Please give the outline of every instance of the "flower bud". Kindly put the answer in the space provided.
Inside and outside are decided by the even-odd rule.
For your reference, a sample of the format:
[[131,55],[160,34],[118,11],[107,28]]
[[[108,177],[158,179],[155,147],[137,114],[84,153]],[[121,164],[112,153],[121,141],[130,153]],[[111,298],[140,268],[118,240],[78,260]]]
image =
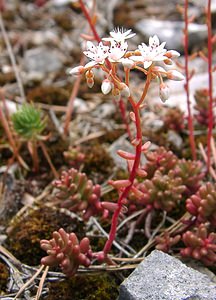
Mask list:
[[168,51],[163,55],[166,56],[169,58],[178,58],[180,55],[180,53],[174,50],[170,50]]
[[162,72],[162,75],[166,74],[166,71],[163,67],[159,66],[153,66],[152,71],[155,72],[156,72],[161,74]]
[[87,84],[89,88],[92,88],[94,84],[94,73],[90,70],[85,73],[86,79]]
[[166,84],[162,83],[161,82],[159,89],[159,95],[162,102],[166,102],[164,101],[168,100],[169,96],[169,88]]
[[82,66],[78,66],[76,67],[75,67],[69,70],[69,74],[75,76],[77,76],[82,74],[85,68]]
[[102,93],[106,95],[111,91],[112,87],[112,83],[107,79],[106,79],[104,80],[103,81],[101,87]]
[[128,86],[126,84],[122,83],[121,83],[119,87],[120,91],[121,91],[121,95],[127,97],[131,96],[130,95],[130,90]]
[[166,65],[170,65],[168,66],[173,65],[173,61],[170,59],[166,59],[163,61]]
[[167,72],[167,78],[172,79],[170,80],[181,81],[185,79],[184,75],[179,72],[176,70],[170,70],[168,71]]

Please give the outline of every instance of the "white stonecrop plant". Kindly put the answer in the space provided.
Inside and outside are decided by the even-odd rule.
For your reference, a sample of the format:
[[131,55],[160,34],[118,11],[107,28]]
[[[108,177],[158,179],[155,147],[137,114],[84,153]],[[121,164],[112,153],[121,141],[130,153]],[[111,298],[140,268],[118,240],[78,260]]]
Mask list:
[[[83,52],[91,61],[84,66],[78,66],[70,70],[70,75],[80,75],[85,73],[88,86],[92,87],[94,83],[94,76],[93,69],[101,68],[105,74],[105,78],[102,82],[101,89],[104,94],[111,92],[117,101],[122,96],[129,97],[130,93],[129,86],[122,82],[117,75],[117,67],[121,63],[125,70],[130,69],[137,69],[146,75],[151,74],[151,79],[158,79],[159,83],[159,96],[164,103],[169,97],[169,89],[168,85],[164,83],[164,78],[177,81],[184,80],[184,76],[178,71],[172,61],[172,59],[181,56],[176,50],[166,50],[165,47],[166,42],[160,43],[159,39],[156,35],[149,37],[149,44],[141,43],[135,51],[128,51],[128,44],[126,40],[135,36],[131,29],[126,31],[119,28],[110,32],[110,37],[102,38],[102,41],[98,45],[94,45],[91,41],[87,41],[86,46],[86,50]],[[166,70],[166,65],[170,67]],[[169,69],[173,64],[173,69]]]

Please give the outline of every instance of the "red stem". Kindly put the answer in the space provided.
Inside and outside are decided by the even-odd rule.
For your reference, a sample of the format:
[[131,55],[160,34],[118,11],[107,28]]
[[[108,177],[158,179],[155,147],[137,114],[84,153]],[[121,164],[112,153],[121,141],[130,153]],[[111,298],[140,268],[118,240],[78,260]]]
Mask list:
[[128,135],[130,140],[132,140],[132,137],[130,129],[127,118],[126,114],[126,110],[125,105],[122,98],[121,98],[119,102],[119,106],[121,114],[123,121],[125,124]]
[[103,251],[106,259],[107,255],[111,248],[116,235],[116,233],[118,222],[119,215],[121,211],[123,204],[125,198],[127,197],[130,190],[133,184],[134,180],[136,176],[136,171],[139,166],[140,162],[142,142],[142,132],[140,116],[139,110],[140,108],[139,106],[135,105],[132,98],[130,100],[131,103],[134,103],[133,108],[133,111],[135,115],[136,132],[136,136],[137,140],[140,140],[140,142],[136,147],[136,153],[134,162],[133,167],[130,174],[129,179],[131,183],[130,185],[125,188],[124,189],[118,200],[118,207],[114,213],[112,219],[111,223],[111,227],[109,237],[105,245]]
[[211,141],[213,126],[213,91],[212,72],[212,35],[211,8],[211,0],[208,0],[207,13],[207,18],[208,38],[208,62],[209,90],[209,99],[208,118],[208,125],[207,144],[207,168],[209,171],[210,167],[211,145]]
[[85,16],[85,17],[87,20],[91,29],[96,41],[99,43],[101,40],[92,21],[92,19],[82,0],[79,0],[80,5],[83,12]]
[[188,118],[187,116],[188,121],[189,139],[192,155],[192,156],[195,161],[196,157],[196,149],[194,137],[193,119],[192,117],[190,103],[190,99],[189,80],[190,80],[188,63],[189,59],[188,48],[188,23],[189,25],[188,16],[188,0],[185,0],[184,11],[184,19],[185,23],[184,34],[184,43],[185,63],[185,73],[186,81],[184,87],[186,92],[187,104]]

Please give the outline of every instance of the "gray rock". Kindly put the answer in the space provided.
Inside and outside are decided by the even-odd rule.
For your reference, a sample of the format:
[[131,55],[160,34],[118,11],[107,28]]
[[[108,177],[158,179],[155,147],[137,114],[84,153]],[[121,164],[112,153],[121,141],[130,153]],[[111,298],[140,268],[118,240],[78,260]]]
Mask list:
[[112,103],[102,103],[102,104],[98,106],[95,110],[92,115],[96,117],[98,117],[102,119],[106,118],[110,118],[116,111],[116,106]]
[[216,300],[216,284],[211,281],[207,276],[199,272],[184,265],[181,261],[162,252],[157,250],[155,250],[147,257],[144,260],[138,267],[120,286],[120,295],[118,300],[190,300]]
[[171,143],[175,148],[180,150],[181,149],[183,144],[183,140],[179,134],[172,130],[169,130],[167,133],[167,141]]
[[37,72],[44,73],[56,71],[60,69],[63,65],[61,60],[56,50],[51,49],[44,47],[36,47],[38,48],[31,49],[27,51],[26,51],[24,59],[24,67],[27,71],[28,72]]
[[[135,25],[136,30],[145,38],[156,34],[159,38],[161,42],[166,42],[166,49],[171,49],[176,50],[183,53],[183,36],[184,22],[180,21],[168,21],[148,19],[138,21]],[[207,37],[207,30],[206,25],[191,23],[188,28],[189,32],[189,48],[199,45],[204,42]],[[146,39],[145,40],[147,43]]]

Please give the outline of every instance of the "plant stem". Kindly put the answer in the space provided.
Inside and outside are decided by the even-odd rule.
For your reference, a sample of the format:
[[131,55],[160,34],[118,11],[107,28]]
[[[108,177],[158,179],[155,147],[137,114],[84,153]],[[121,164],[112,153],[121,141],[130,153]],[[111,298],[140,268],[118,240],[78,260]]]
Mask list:
[[58,172],[56,170],[53,164],[49,154],[45,145],[42,141],[40,141],[38,142],[42,150],[51,169],[53,174],[56,179],[59,178]]
[[34,141],[28,141],[27,143],[29,151],[33,161],[33,168],[34,172],[38,172],[39,168],[39,159],[37,149],[37,142],[33,140]]
[[7,120],[1,107],[0,108],[0,120],[1,122],[8,139],[10,145],[13,150],[13,153],[14,155],[22,166],[26,169],[29,170],[28,166],[27,165],[24,161],[19,154],[19,152],[14,139],[13,135],[11,131]]
[[[79,76],[76,80],[73,87],[70,97],[67,107],[67,109],[65,119],[64,130],[64,134],[67,135],[69,130],[69,126],[71,118],[71,113],[72,115],[74,105],[74,101],[76,97],[80,86],[81,80],[81,76]],[[80,61],[80,63],[82,66],[84,59],[83,55]]]
[[191,112],[190,102],[190,98],[189,81],[190,80],[189,75],[189,70],[188,63],[189,59],[188,48],[188,27],[189,23],[188,16],[188,0],[185,0],[184,9],[184,20],[185,24],[184,33],[184,44],[185,64],[185,75],[186,81],[184,87],[186,92],[187,106],[188,115],[187,117],[188,121],[189,139],[192,155],[192,156],[195,161],[196,157],[196,149],[194,137],[193,120]]
[[119,102],[119,106],[121,114],[123,121],[125,124],[127,133],[130,140],[132,140],[132,137],[130,129],[127,118],[126,114],[126,110],[124,102],[122,98],[121,98]]
[[208,171],[210,169],[211,149],[211,141],[213,126],[213,91],[212,72],[212,31],[211,12],[211,0],[208,0],[207,13],[207,18],[208,38],[208,71],[209,91],[209,99],[208,118],[208,125],[207,144],[207,167]]
[[99,43],[101,40],[97,32],[94,24],[93,24],[91,16],[89,14],[87,9],[82,0],[79,0],[80,5],[84,15],[85,15],[86,20],[87,20],[91,29],[96,41]]
[[132,183],[124,189],[120,195],[117,204],[119,205],[118,206],[112,217],[111,226],[109,237],[105,245],[103,251],[106,259],[107,255],[111,248],[116,235],[116,232],[118,223],[118,219],[122,209],[124,202],[124,201],[128,195],[134,182],[134,180],[136,176],[136,172],[138,168],[140,163],[142,142],[142,131],[140,115],[140,107],[133,101],[132,97],[129,97],[129,100],[133,107],[133,111],[135,115],[136,135],[137,140],[141,141],[140,142],[136,147],[135,159],[134,162],[133,167],[130,173],[129,180]]

